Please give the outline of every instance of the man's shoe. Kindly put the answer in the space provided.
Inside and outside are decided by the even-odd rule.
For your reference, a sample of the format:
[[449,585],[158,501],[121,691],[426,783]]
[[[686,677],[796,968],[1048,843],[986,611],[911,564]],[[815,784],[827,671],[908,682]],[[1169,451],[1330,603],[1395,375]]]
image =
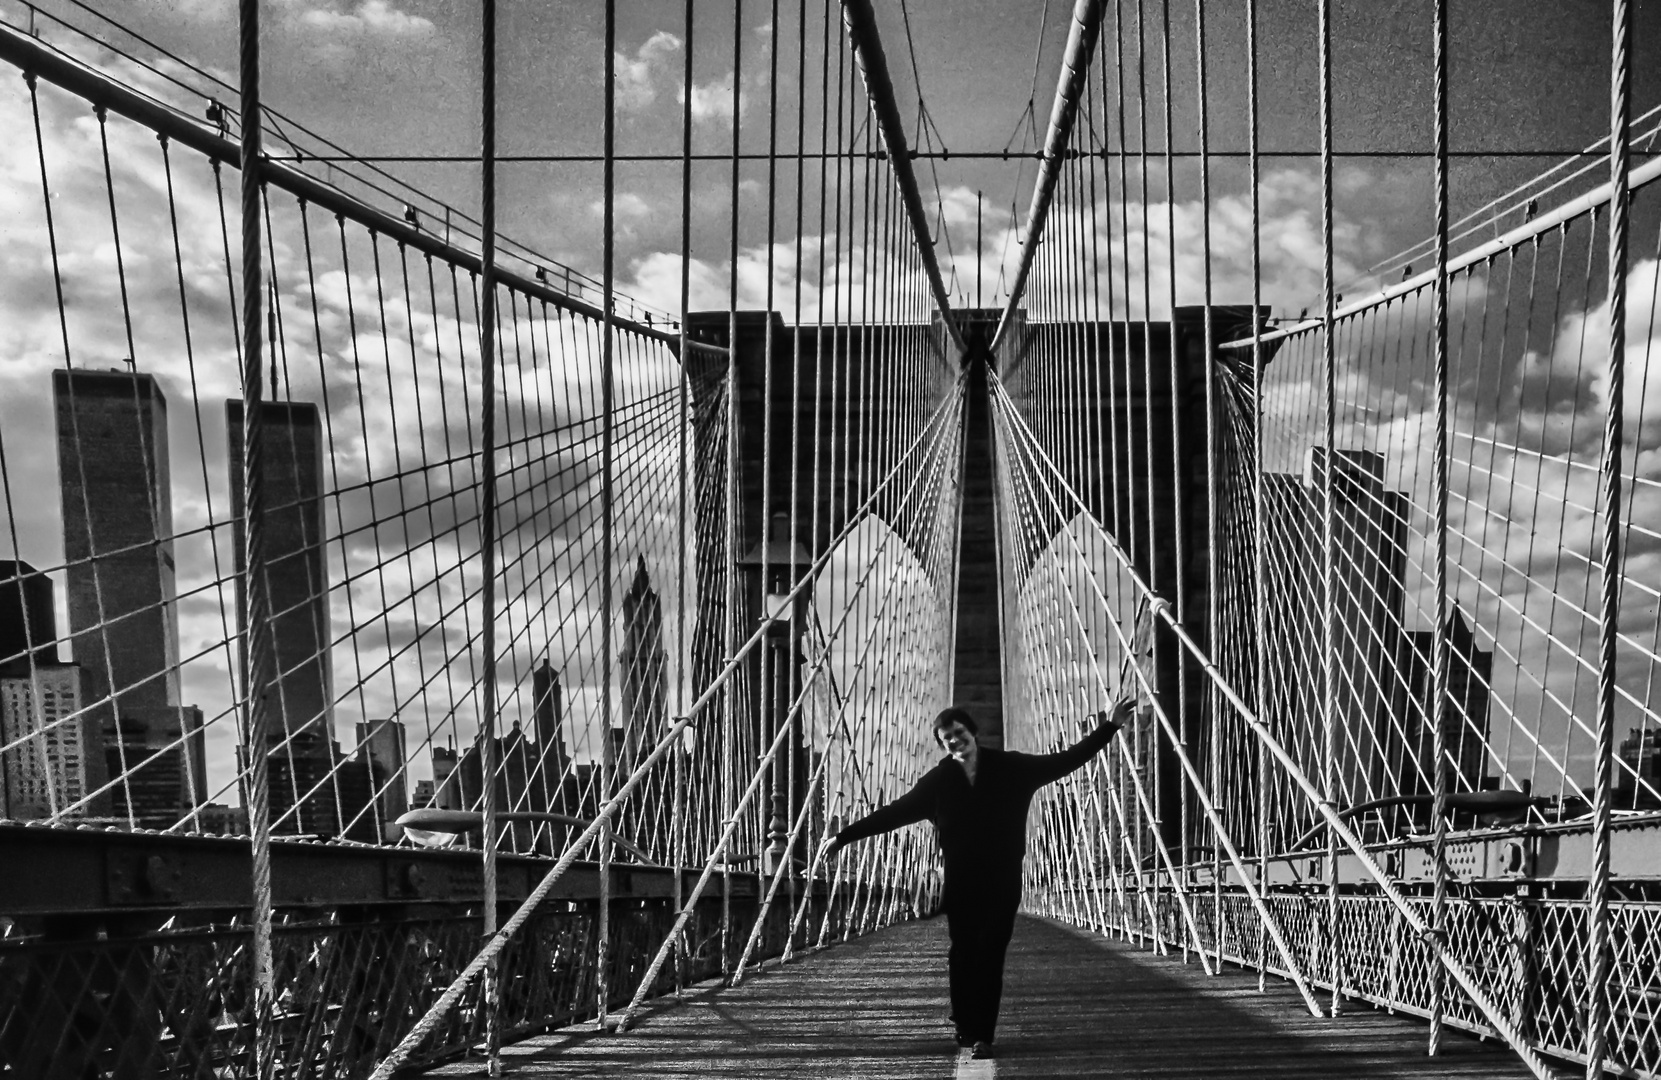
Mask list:
[[991,1041],[981,1040],[974,1043],[971,1053],[971,1057],[975,1059],[992,1059],[995,1055]]
[[960,1029],[955,1032],[954,1038],[957,1046],[965,1048],[971,1047],[976,1044],[977,1040]]

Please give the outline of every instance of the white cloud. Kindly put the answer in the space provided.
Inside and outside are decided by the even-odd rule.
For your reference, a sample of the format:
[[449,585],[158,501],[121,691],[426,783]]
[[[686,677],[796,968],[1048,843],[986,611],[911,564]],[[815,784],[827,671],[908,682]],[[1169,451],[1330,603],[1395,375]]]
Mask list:
[[[819,321],[860,322],[867,317],[867,262],[872,277],[883,274],[881,253],[872,252],[870,259],[862,245],[842,249],[834,236],[776,243],[772,249],[772,307],[789,323],[809,324]],[[659,251],[635,261],[627,291],[649,305],[662,310],[680,310],[681,254]],[[732,262],[692,259],[689,270],[689,310],[725,310],[733,276]],[[764,309],[768,303],[768,249],[765,245],[740,249],[737,262],[737,307],[746,310]],[[920,271],[891,261],[884,284],[892,296],[921,297],[928,287]],[[796,296],[798,251],[801,265],[801,305],[798,311]],[[872,319],[882,319],[882,311],[872,310]],[[822,255],[827,261],[821,274],[819,261]],[[908,242],[902,239],[902,255]]]
[[[615,53],[616,100],[620,111],[638,116],[651,114],[667,87],[674,86],[674,101],[678,107],[686,103],[686,90],[681,65],[675,59],[683,47],[682,39],[674,33],[660,30],[652,34],[631,56],[621,50]],[[733,73],[729,71],[707,82],[694,82],[691,89],[691,111],[693,122],[700,124],[716,123],[731,126],[733,110]],[[763,75],[751,75],[744,78],[740,91],[739,111],[741,119],[749,115],[752,91],[765,86]],[[665,108],[656,114],[663,118],[679,117],[679,107],[672,114]],[[769,28],[762,26],[757,32],[764,32]]]
[[[724,75],[704,84],[694,83],[692,87],[691,106],[692,119],[696,122],[719,122],[730,126],[733,118],[733,104],[734,74],[730,71]],[[746,78],[745,85],[739,89],[739,114],[741,119],[748,114],[750,98],[748,87],[750,80]],[[685,100],[683,95],[679,100]]]
[[[642,196],[633,192],[617,192],[613,199],[613,214],[618,221],[633,221],[642,219],[648,216],[651,210],[650,206]],[[595,200],[589,204],[590,213],[597,218],[604,214],[604,203],[600,200]]]
[[[1630,268],[1626,278],[1625,374],[1623,418],[1629,443],[1641,428],[1652,443],[1661,422],[1661,327],[1657,318],[1657,288],[1661,285],[1660,262],[1645,258]],[[1595,396],[1595,402],[1586,402],[1599,417],[1606,413],[1609,396],[1609,304],[1607,296],[1591,309],[1563,316],[1554,339],[1549,364],[1551,371],[1577,384],[1586,384]],[[1543,359],[1532,353],[1527,361],[1538,364]]]
[[298,13],[298,21],[305,25],[336,34],[358,34],[367,33],[394,36],[412,36],[425,35],[434,31],[434,24],[426,18],[403,11],[384,0],[362,0],[354,9],[349,6],[327,6],[313,7]]
[[643,43],[632,58],[621,52],[616,52],[614,60],[617,84],[616,100],[618,108],[623,111],[640,111],[655,103],[657,96],[659,78],[674,78],[668,62],[670,57],[679,52],[683,44],[679,37],[666,31],[658,31]]
[[289,25],[299,32],[296,38],[314,61],[323,65],[331,75],[366,64],[379,65],[387,63],[398,55],[398,50],[423,46],[436,39],[436,27],[429,19],[402,11],[385,0],[362,0],[356,6],[346,3],[300,6],[289,14]]

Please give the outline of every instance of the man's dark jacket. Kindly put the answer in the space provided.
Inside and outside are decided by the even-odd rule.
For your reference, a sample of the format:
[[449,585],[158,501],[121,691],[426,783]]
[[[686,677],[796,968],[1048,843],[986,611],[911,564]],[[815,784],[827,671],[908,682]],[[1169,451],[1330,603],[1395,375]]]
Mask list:
[[1019,890],[1021,864],[1025,849],[1026,819],[1032,797],[1037,789],[1082,767],[1109,742],[1119,728],[1107,723],[1068,749],[1042,756],[983,747],[979,750],[976,782],[971,785],[961,765],[948,756],[926,773],[908,793],[841,830],[836,839],[840,846],[928,819],[936,826],[943,855],[946,909],[950,910],[955,891],[966,888],[977,892]]

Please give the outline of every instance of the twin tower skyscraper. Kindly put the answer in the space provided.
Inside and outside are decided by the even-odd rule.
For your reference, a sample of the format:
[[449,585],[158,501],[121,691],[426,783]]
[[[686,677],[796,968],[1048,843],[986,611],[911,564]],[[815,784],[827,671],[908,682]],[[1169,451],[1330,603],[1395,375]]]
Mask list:
[[[47,739],[31,754],[12,755],[5,770],[10,816],[45,817],[23,793],[51,786],[84,793],[110,786],[70,816],[112,818],[142,827],[164,828],[190,816],[213,797],[207,779],[202,712],[182,700],[177,557],[181,541],[211,565],[198,568],[190,594],[217,606],[220,588],[235,581],[238,639],[243,629],[243,405],[235,400],[226,403],[231,536],[217,536],[210,526],[177,534],[173,518],[168,402],[155,377],[129,369],[95,371],[83,368],[52,371],[71,664],[60,662],[51,640],[22,657],[0,656],[8,681],[30,678],[34,695],[7,694],[7,729],[42,726],[45,671],[74,692],[84,713],[69,743]],[[278,402],[263,405],[267,439],[262,468],[267,511],[265,541],[278,671],[271,739],[287,741],[271,758],[273,819],[300,805],[278,832],[320,832],[339,819],[326,780],[333,764],[327,565],[323,543],[321,427],[316,406]],[[19,561],[15,570],[17,603],[0,604],[0,620],[53,627],[50,582]],[[66,803],[54,792],[54,813]]]

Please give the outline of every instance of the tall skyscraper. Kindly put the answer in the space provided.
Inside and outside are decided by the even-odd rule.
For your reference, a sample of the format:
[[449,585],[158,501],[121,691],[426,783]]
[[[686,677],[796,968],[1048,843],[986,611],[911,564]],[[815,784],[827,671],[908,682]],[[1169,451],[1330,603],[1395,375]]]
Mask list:
[[[1479,648],[1472,630],[1459,609],[1455,606],[1448,617],[1449,672],[1447,696],[1439,713],[1449,753],[1449,791],[1481,790],[1487,771],[1486,743],[1489,735],[1492,652]],[[1435,732],[1430,723],[1434,693],[1434,635],[1432,630],[1408,631],[1401,666],[1401,688],[1392,712],[1401,732],[1391,748],[1390,768],[1402,794],[1428,794],[1433,791],[1434,773],[1432,767]]]
[[[496,739],[497,793],[497,806],[504,811],[535,812],[542,808],[533,805],[531,779],[537,763],[537,750],[527,738],[519,722],[514,721],[507,734]],[[534,823],[518,822],[512,828],[514,852],[530,853],[539,826]]]
[[1618,752],[1621,759],[1636,772],[1640,780],[1656,785],[1661,785],[1661,730],[1640,726],[1633,729],[1620,744]]
[[570,775],[570,759],[565,747],[563,725],[563,701],[559,675],[545,657],[533,670],[533,716],[537,745],[537,762],[530,781],[532,809],[573,814],[575,781]]
[[58,662],[53,582],[47,576],[22,560],[0,560],[0,671],[12,668],[27,670],[31,654],[36,664]]
[[205,754],[205,735],[201,710],[193,706],[164,705],[144,707],[120,706],[115,727],[104,729],[103,756],[108,775],[118,781],[110,790],[111,816],[140,828],[167,829],[186,817],[191,809],[208,801]]
[[[333,701],[330,656],[329,583],[324,541],[322,436],[318,409],[310,403],[266,402],[261,405],[265,437],[262,473],[264,519],[265,581],[269,597],[277,676],[271,700],[276,704],[269,725],[273,748],[284,739],[289,744],[271,753],[271,802],[273,822],[287,814],[295,800],[334,799],[318,781],[335,765],[339,755],[333,753]],[[243,402],[233,399],[226,402],[236,572],[238,576],[238,628],[246,642],[247,609],[243,583],[245,531]],[[326,831],[336,823],[332,808],[315,814],[303,809],[275,827],[283,833]],[[279,784],[277,770],[286,774]]]
[[622,776],[626,776],[655,744],[666,727],[667,715],[666,681],[667,660],[663,644],[663,619],[660,599],[650,580],[643,556],[638,556],[635,576],[622,599],[623,633],[618,656],[622,690],[623,737],[616,766]]
[[207,797],[204,742],[200,711],[180,704],[179,640],[165,394],[152,376],[128,370],[102,371],[54,370],[53,376],[71,644],[75,662],[85,670],[85,692],[100,741],[105,771],[118,783],[110,790],[112,815],[142,827],[165,827],[176,823]]
[[1329,455],[1325,447],[1312,446],[1305,455],[1305,483],[1316,505],[1316,528],[1321,528],[1320,506],[1323,474],[1329,460],[1333,463],[1333,543],[1334,591],[1328,613],[1334,628],[1339,775],[1341,797],[1353,804],[1390,794],[1395,780],[1387,774],[1385,753],[1391,722],[1389,709],[1405,639],[1403,619],[1407,528],[1410,511],[1406,495],[1384,487],[1384,455],[1369,451],[1339,450]]
[[457,810],[469,808],[463,785],[463,775],[458,768],[459,756],[455,747],[434,747],[431,752],[434,792],[432,806],[440,809]]
[[[634,772],[667,729],[667,660],[663,643],[663,618],[660,597],[651,582],[643,556],[638,556],[635,575],[622,599],[623,633],[619,654],[623,727],[614,732],[615,754],[612,771],[614,786],[620,785]],[[654,769],[627,799],[617,819],[620,833],[648,850],[662,847],[661,841],[667,841],[672,793],[665,780],[667,769]],[[790,676],[783,664],[778,672],[784,697],[789,697]]]
[[377,778],[376,788],[381,789],[377,798],[383,838],[390,842],[396,840],[401,831],[391,824],[409,809],[406,768],[406,734],[403,724],[396,720],[381,721],[357,723],[358,755],[368,757]]
[[91,712],[74,715],[87,703],[85,673],[79,665],[50,661],[20,670],[16,665],[0,676],[0,745],[25,740],[0,757],[0,816],[18,820],[38,820],[66,810],[73,818],[94,816],[105,800],[98,799],[75,811],[68,810],[103,783],[104,769],[99,757],[100,734]]
[[[1331,454],[1319,446],[1307,449],[1303,476],[1264,474],[1265,528],[1270,549],[1264,599],[1265,635],[1272,644],[1265,675],[1270,724],[1290,742],[1306,772],[1319,777],[1324,755],[1325,676],[1324,626],[1330,619],[1333,635],[1335,684],[1332,690],[1340,803],[1353,804],[1395,793],[1396,780],[1387,761],[1406,639],[1403,621],[1407,523],[1410,510],[1406,494],[1385,488],[1383,455],[1367,451],[1341,450]],[[1325,593],[1323,479],[1329,460],[1333,462],[1333,595]]]
[[392,790],[393,776],[372,752],[370,746],[361,742],[350,758],[346,758],[336,750],[335,759],[341,763],[331,779],[341,815],[335,832],[344,838],[364,843],[383,843],[395,831],[386,815],[387,804],[386,795]]
[[[53,372],[70,631],[74,660],[86,669],[91,691],[98,697],[114,693],[114,706],[161,707],[179,704],[179,655],[166,398],[153,376],[129,371],[59,370]],[[114,728],[113,710],[107,704],[95,707],[102,727]]]
[[1616,769],[1615,774],[1618,807],[1648,810],[1661,809],[1661,798],[1656,793],[1661,790],[1661,731],[1641,721],[1618,746],[1619,759],[1636,774],[1635,778],[1628,776],[1624,769]]
[[[342,821],[334,773],[339,762],[330,739],[320,754],[292,744],[284,745],[274,741],[267,758],[268,776],[268,803],[273,832],[278,835],[334,836],[340,832]],[[249,805],[248,764],[244,747],[238,746],[237,755],[243,805]]]

